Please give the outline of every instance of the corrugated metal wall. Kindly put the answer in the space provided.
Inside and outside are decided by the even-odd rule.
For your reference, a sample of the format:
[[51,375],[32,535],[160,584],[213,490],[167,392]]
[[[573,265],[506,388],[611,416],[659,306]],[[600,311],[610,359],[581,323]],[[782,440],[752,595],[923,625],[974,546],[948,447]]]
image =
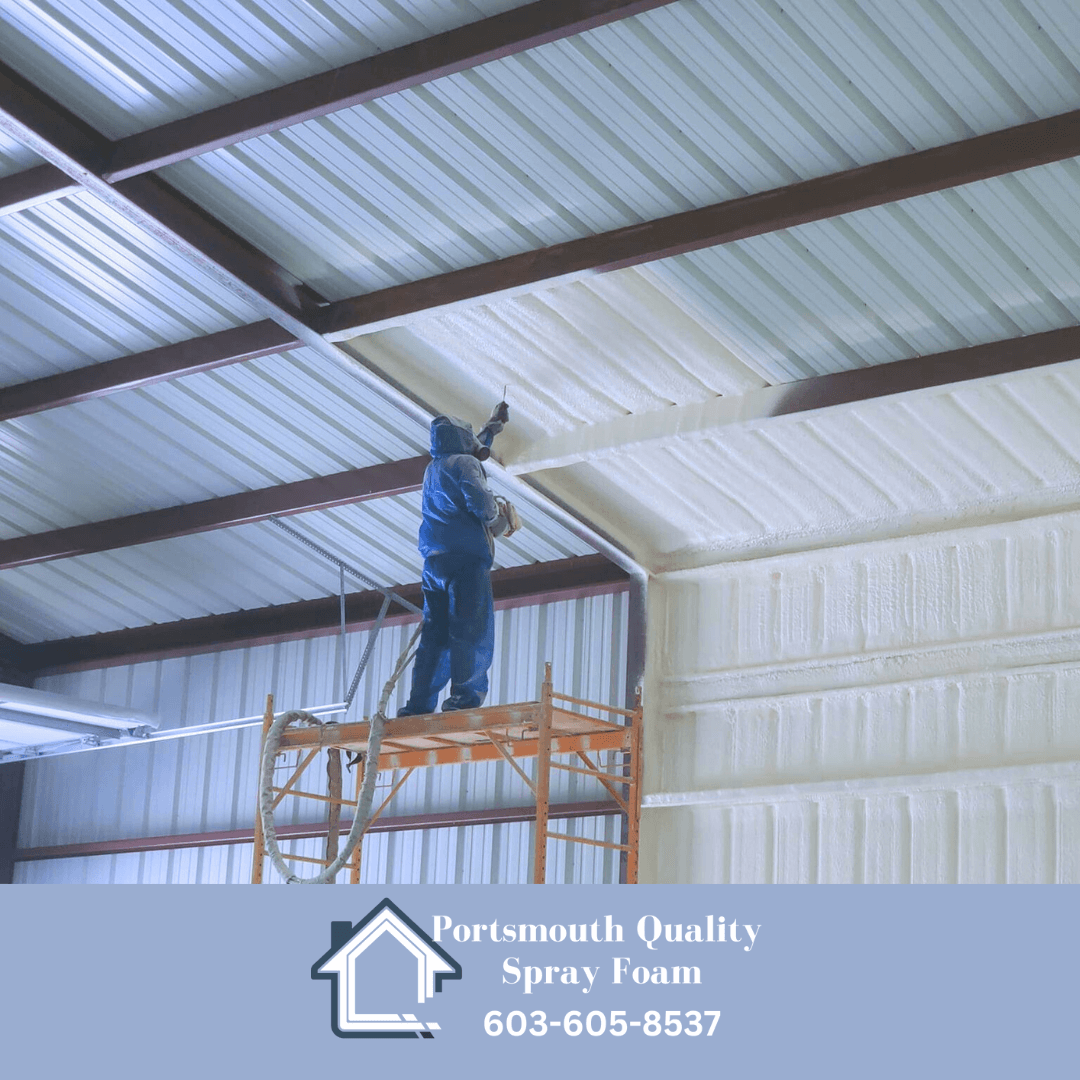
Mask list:
[[642,859],[645,881],[723,882],[1080,882],[1080,512],[665,575],[651,588],[651,689]]
[[[128,748],[97,751],[28,763],[18,846],[39,847],[124,838],[222,831],[250,827],[254,814],[259,730],[249,729]],[[38,688],[156,712],[165,727],[182,727],[261,713],[271,691],[278,709],[315,706],[340,700],[339,639],[322,637],[280,644],[39,679]],[[621,704],[625,684],[627,595],[620,593],[498,611],[489,705],[537,699],[545,661],[552,661],[555,687],[574,696]],[[366,844],[363,877],[371,882],[525,882],[531,849],[529,825],[493,825],[374,835]],[[29,882],[93,881],[242,882],[250,876],[250,844],[180,851],[18,863],[15,880]],[[523,780],[504,762],[417,769],[395,797],[386,816],[527,805],[532,797]],[[619,864],[610,850],[551,842],[549,880],[588,883],[617,881]],[[349,719],[370,713],[411,628],[406,626],[384,629]],[[554,772],[551,802],[592,801],[608,797],[601,786],[577,774]],[[279,807],[278,824],[320,821],[324,815],[311,800],[291,800]],[[618,818],[566,822],[590,837],[615,839]],[[368,635],[354,634],[347,639],[350,679]],[[296,843],[297,854],[314,854],[319,841]],[[407,697],[407,685],[400,685],[395,707]]]

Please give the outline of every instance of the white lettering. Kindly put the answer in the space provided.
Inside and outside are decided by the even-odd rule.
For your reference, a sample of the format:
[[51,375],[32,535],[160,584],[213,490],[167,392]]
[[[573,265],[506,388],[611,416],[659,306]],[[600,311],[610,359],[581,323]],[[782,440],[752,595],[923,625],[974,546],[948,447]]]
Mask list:
[[662,927],[658,918],[652,915],[644,916],[638,921],[637,928],[637,933],[640,939],[645,942],[649,949],[655,951],[655,945],[653,944],[661,935],[662,931]]

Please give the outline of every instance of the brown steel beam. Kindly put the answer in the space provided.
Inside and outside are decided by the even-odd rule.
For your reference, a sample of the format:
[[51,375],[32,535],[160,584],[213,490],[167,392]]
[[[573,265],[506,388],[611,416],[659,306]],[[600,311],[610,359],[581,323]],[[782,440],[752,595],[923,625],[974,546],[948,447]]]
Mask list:
[[297,348],[302,342],[269,320],[227,330],[167,346],[86,366],[67,372],[0,389],[0,420],[5,420],[200,372],[254,358]]
[[673,0],[541,0],[338,68],[121,139],[115,145],[104,176],[113,182],[338,111],[589,30],[667,4]]
[[142,175],[111,186],[100,174],[111,153],[111,142],[9,67],[0,62],[0,130],[19,141],[118,212],[174,250],[196,262],[223,285],[257,305],[267,316],[301,320],[321,301],[294,276],[177,191],[156,177]]
[[[11,850],[12,861],[34,861],[194,848],[253,842],[254,829],[247,829],[113,840]],[[368,827],[371,833],[528,822],[535,818],[535,806],[482,809],[379,818]],[[617,803],[605,800],[555,804],[549,808],[549,819],[570,819],[614,815],[620,811]],[[327,822],[278,826],[276,830],[279,840],[296,840],[327,836]],[[339,828],[347,832],[353,822],[342,820]],[[0,767],[0,778],[12,766]]]
[[272,516],[286,516],[419,490],[429,457],[421,456],[339,473],[74,527],[0,541],[0,570],[142,544],[265,520]]
[[0,126],[132,219],[199,263],[326,356],[332,348],[321,334],[340,339],[407,315],[517,287],[533,285],[579,271],[603,272],[783,229],[1075,156],[1080,153],[1080,110],[957,143],[699,209],[326,305],[282,269],[155,177],[141,176],[110,186],[94,170],[109,151],[107,141],[0,64]]
[[330,304],[319,311],[315,325],[321,332],[339,339],[370,330],[403,316],[512,289],[539,284],[578,272],[606,272],[786,229],[1080,155],[1080,110],[983,136],[819,178],[451,272]]
[[[133,176],[112,186],[102,178],[102,162],[113,154],[112,144],[8,68],[0,64],[0,128],[26,144],[52,164],[182,252],[192,256],[232,287],[243,285],[275,310],[266,313],[300,319],[321,333],[341,339],[407,315],[587,271],[604,272],[761,235],[1080,155],[1080,110],[955,143],[699,209],[573,241],[328,304],[310,292],[290,274],[157,177]],[[579,1],[585,23],[567,22],[574,32],[590,20],[625,16],[634,5],[616,8],[612,3]],[[451,33],[467,35],[496,19],[526,19],[523,13],[550,6],[535,4]],[[406,48],[423,51],[424,42]]]
[[0,179],[0,216],[11,214],[30,208],[40,203],[50,201],[75,192],[81,187],[66,174],[52,165],[44,164]]
[[789,384],[780,401],[770,408],[769,416],[777,416],[811,410],[1051,365],[1080,358],[1080,327],[1075,326],[926,356],[900,360],[864,368],[818,376]]
[[521,457],[510,462],[508,468],[519,474],[567,467],[587,459],[594,464],[607,455],[702,435],[718,436],[728,429],[762,424],[775,417],[799,413],[1055,365],[1080,358],[1080,327],[1076,326],[875,365],[752,390],[743,395],[713,398],[709,401],[638,414],[631,414],[532,444]]
[[[17,659],[22,670],[39,673],[97,668],[234,648],[250,647],[306,637],[333,634],[340,630],[339,598],[323,598],[65,639],[21,645]],[[497,570],[491,576],[497,609],[627,589],[630,579],[624,570],[597,554]],[[346,626],[350,631],[370,626],[378,616],[384,595],[376,590],[346,595]],[[423,601],[419,582],[394,588],[403,598],[418,605]],[[392,616],[389,622],[413,619],[412,615]]]

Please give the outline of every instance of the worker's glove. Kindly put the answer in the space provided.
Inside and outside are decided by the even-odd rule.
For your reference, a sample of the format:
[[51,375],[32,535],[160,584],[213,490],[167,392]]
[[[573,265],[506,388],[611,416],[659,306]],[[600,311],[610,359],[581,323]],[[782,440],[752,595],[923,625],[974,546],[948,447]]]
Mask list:
[[495,422],[501,424],[506,424],[509,420],[509,407],[506,401],[502,401],[496,407],[488,421],[489,425]]
[[505,519],[507,526],[505,530],[501,535],[507,538],[522,528],[522,524],[521,519],[513,505],[507,500],[500,497],[496,497],[496,502],[501,516]]

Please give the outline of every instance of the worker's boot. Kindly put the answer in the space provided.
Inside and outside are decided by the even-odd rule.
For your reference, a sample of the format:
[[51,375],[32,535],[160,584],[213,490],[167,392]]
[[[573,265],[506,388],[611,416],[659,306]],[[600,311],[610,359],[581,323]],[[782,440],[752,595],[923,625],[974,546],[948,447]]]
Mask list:
[[472,694],[453,694],[453,693],[445,699],[441,707],[444,712],[479,708],[483,702],[483,697]]

